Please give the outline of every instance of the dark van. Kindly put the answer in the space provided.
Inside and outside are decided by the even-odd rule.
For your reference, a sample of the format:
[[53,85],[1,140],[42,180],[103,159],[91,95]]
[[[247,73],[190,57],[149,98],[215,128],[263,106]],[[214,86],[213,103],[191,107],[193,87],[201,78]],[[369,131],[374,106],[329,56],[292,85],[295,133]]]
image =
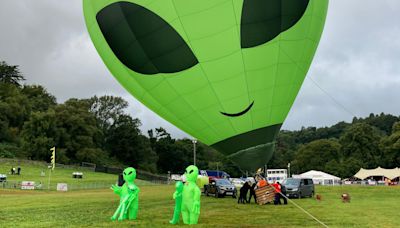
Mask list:
[[311,197],[313,196],[315,192],[313,180],[308,178],[287,178],[282,184],[286,191],[286,196],[290,198],[294,198]]

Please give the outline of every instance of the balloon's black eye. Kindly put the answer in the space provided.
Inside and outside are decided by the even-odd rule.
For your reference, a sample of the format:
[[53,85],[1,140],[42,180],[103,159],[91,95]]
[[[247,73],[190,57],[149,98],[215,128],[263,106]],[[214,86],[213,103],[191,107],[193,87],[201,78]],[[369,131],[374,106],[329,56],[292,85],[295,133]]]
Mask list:
[[135,3],[120,1],[111,4],[102,9],[96,16],[97,21],[102,32],[108,44],[118,59],[127,67],[136,72],[144,74],[171,73],[178,72],[190,68],[198,63],[197,59],[190,48],[176,30],[160,17],[149,10]]
[[132,174],[133,171],[131,171],[127,174],[129,175]]
[[241,21],[241,48],[251,48],[265,43],[273,39],[281,33],[287,30],[296,24],[304,14],[310,0],[244,0]]
[[125,174],[127,173],[123,172],[124,175],[127,175]]
[[190,170],[189,174],[193,173],[194,170]]

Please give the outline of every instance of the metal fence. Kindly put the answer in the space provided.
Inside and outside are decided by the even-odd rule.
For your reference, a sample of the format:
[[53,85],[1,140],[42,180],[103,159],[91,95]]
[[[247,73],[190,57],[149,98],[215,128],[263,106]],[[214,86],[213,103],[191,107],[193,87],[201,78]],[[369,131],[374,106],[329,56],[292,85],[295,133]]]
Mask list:
[[[141,170],[137,170],[137,179],[143,180],[156,184],[168,184],[170,183],[170,179],[168,174],[155,174],[145,171]],[[122,168],[113,167],[101,166],[96,166],[95,171],[96,172],[100,172],[114,174],[122,174],[123,170]]]
[[[67,183],[68,189],[68,191],[79,190],[100,189],[108,189],[112,186],[110,185],[117,184],[114,182],[84,182],[80,183]],[[21,189],[22,181],[7,181],[3,182],[0,182],[0,188],[7,189]],[[57,190],[57,183],[51,183],[49,189],[48,183],[39,182],[35,182],[35,190]],[[144,186],[161,184],[163,183],[145,182],[139,182],[138,185],[140,186]]]
[[[112,167],[97,165],[90,163],[84,163],[84,162],[80,165],[72,165],[56,164],[56,168],[72,169],[78,171],[90,171],[121,175],[123,171],[123,168],[117,167]],[[155,174],[145,171],[139,169],[137,172],[137,179],[146,181],[149,183],[141,182],[142,185],[153,184],[170,184],[170,179],[168,174]],[[68,184],[68,189],[91,189],[108,188],[112,184],[116,183],[105,183],[99,182],[93,183],[87,182],[83,182],[78,184]],[[0,158],[0,162],[16,164],[20,164],[20,163],[36,165],[37,166],[49,165],[51,164],[39,161],[18,159]],[[0,188],[11,188],[20,189],[21,187],[19,181],[8,181],[4,183],[0,183]],[[39,189],[48,189],[47,183],[42,183]],[[56,189],[56,182],[54,185],[50,186],[50,189]]]

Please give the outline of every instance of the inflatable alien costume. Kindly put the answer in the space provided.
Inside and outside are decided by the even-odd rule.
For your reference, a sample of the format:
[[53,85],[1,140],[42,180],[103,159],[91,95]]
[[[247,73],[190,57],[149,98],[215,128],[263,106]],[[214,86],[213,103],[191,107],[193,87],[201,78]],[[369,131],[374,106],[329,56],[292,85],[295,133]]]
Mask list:
[[136,170],[131,167],[127,167],[123,172],[123,178],[125,182],[121,187],[112,185],[111,189],[120,196],[120,202],[119,206],[111,218],[112,220],[116,220],[118,217],[118,222],[126,219],[133,220],[137,218],[138,206],[138,194],[141,190],[135,185],[134,181],[136,178]]
[[197,167],[193,165],[189,165],[185,170],[186,182],[183,187],[182,196],[182,208],[181,206],[182,217],[184,224],[197,224],[200,213],[200,200],[201,192],[199,188],[196,183],[199,171]]

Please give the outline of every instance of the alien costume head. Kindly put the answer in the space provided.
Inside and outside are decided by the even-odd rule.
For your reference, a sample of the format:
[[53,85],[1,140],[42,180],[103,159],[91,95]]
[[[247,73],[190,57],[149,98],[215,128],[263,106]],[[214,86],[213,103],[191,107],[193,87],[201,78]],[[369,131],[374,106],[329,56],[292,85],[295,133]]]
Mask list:
[[275,138],[295,99],[310,66],[322,33],[329,0],[142,0],[83,0],[84,11],[87,27],[93,42],[102,59],[118,81],[143,104],[173,124],[194,137],[224,153],[243,169],[253,171],[267,162],[273,151]]
[[187,167],[184,174],[186,178],[186,181],[191,182],[192,182],[196,183],[199,171],[197,167],[193,165],[191,165]]
[[130,167],[126,168],[123,172],[123,179],[127,182],[133,182],[136,178],[136,170],[134,168]]

